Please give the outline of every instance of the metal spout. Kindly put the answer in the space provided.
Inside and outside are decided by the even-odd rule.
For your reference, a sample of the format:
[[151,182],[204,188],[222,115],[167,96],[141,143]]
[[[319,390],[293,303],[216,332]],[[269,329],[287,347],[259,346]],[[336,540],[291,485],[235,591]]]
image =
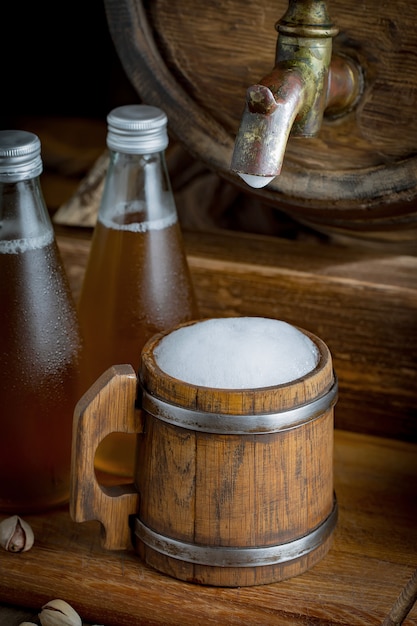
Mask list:
[[280,174],[289,136],[315,137],[319,132],[326,108],[332,116],[340,116],[351,110],[358,100],[362,86],[361,71],[352,60],[340,56],[332,58],[332,38],[339,32],[330,21],[325,0],[290,0],[287,12],[276,24],[278,35],[275,67],[272,72],[247,90],[245,108],[235,143],[231,166],[231,170],[236,173],[252,187],[263,187]]

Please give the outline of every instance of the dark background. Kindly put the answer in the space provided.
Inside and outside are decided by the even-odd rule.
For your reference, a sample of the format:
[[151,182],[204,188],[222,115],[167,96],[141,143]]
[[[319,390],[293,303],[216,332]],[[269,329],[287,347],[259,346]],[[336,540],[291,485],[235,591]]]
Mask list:
[[111,108],[125,103],[136,96],[121,66],[110,36],[103,2],[99,0],[74,0],[70,3],[22,2],[3,2],[0,12],[1,29],[0,44],[2,85],[1,106],[1,125],[3,129],[21,116],[65,116],[103,119]]
[[113,107],[140,101],[122,67],[111,38],[102,0],[74,0],[70,3],[36,1],[22,2],[5,0],[0,6],[0,56],[1,60],[0,83],[0,129],[19,129],[33,132],[40,137],[44,169],[41,178],[45,200],[51,215],[72,196],[97,159],[106,148],[106,116]]

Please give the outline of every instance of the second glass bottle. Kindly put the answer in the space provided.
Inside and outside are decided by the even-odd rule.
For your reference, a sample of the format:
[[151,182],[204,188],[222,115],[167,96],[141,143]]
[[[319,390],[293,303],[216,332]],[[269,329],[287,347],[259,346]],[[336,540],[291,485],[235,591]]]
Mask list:
[[[110,160],[79,303],[79,319],[86,344],[89,385],[109,367],[116,364],[129,363],[138,371],[142,346],[156,333],[198,317],[198,313],[175,203],[165,159],[165,152],[168,142],[166,113],[156,107],[141,104],[118,107],[107,116],[108,127],[107,144],[110,151]],[[133,476],[135,436],[119,433],[110,435],[101,443],[96,455],[96,469],[118,476]]]

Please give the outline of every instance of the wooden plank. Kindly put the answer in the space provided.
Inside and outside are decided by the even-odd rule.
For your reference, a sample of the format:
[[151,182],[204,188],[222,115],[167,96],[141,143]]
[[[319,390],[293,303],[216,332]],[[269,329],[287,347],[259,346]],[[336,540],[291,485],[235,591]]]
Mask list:
[[[275,237],[221,231],[210,233],[184,232],[186,249],[202,317],[243,315],[273,317],[307,329],[322,338],[331,350],[340,390],[339,399],[335,412],[336,426],[344,429],[413,441],[417,441],[417,257],[413,254],[392,252],[388,249],[356,247],[333,243],[329,245],[305,242],[293,242]],[[74,231],[60,231],[59,243],[76,299],[79,293],[89,248],[89,231],[82,236],[74,236]]]
[[[275,584],[254,587],[228,588],[203,587],[175,580],[145,566],[133,551],[106,552],[101,546],[98,522],[73,523],[65,508],[43,515],[26,516],[35,533],[35,545],[28,553],[13,554],[4,552],[0,556],[0,601],[27,607],[36,612],[45,601],[60,597],[74,606],[85,621],[106,626],[131,626],[141,624],[194,626],[198,623],[258,626],[263,625],[301,626],[307,623],[340,626],[368,626],[380,624],[414,571],[417,561],[417,446],[413,444],[341,431],[335,431],[335,489],[339,504],[339,519],[332,548],[321,562],[303,575]],[[417,607],[413,607],[403,626],[417,626]]]

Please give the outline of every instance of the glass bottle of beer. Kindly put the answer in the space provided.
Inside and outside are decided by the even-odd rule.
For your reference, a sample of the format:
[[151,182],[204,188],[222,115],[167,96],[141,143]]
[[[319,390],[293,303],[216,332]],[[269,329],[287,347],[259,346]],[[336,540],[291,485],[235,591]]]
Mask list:
[[32,133],[18,130],[2,130],[0,134],[0,432],[0,511],[14,513],[34,512],[48,509],[67,502],[69,497],[72,427],[73,412],[80,395],[81,371],[83,350],[75,306],[56,242],[54,232],[43,196],[39,177],[42,171],[41,146],[39,138]]
[[[168,144],[167,115],[157,107],[140,104],[121,106],[111,111],[107,118],[108,128],[107,143],[110,153],[110,159],[79,302],[79,318],[86,343],[87,359],[91,385],[108,367],[117,364],[131,364],[137,372],[143,345],[156,333],[197,317],[197,308],[174,198],[165,159],[165,150]],[[120,433],[109,435],[98,448],[95,461],[96,469],[111,475],[133,476],[135,436]]]

